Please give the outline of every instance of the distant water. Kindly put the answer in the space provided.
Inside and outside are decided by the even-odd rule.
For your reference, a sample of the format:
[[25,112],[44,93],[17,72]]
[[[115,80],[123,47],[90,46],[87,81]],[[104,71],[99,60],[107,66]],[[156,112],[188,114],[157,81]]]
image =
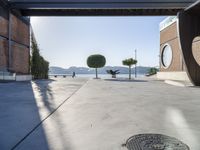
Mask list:
[[[95,76],[95,74],[76,74],[76,77],[81,77],[90,78],[94,78]],[[110,78],[111,78],[111,75],[109,74],[98,74],[98,77],[101,78],[105,79]],[[128,78],[129,76],[129,74],[119,74],[115,77],[120,78]],[[57,75],[59,77],[60,77],[64,76],[65,74],[49,74],[49,76],[52,76],[50,77]],[[146,75],[142,74],[137,74],[137,77],[143,77]],[[71,76],[71,74],[66,74],[66,77],[67,76]],[[134,78],[135,76],[135,74],[130,75]]]
[[[95,76],[95,74],[76,74],[77,77],[81,77],[94,78]],[[98,74],[98,77],[101,78],[111,78],[111,75],[107,74]],[[129,74],[119,74],[115,77],[120,78],[128,78],[129,76]],[[138,74],[137,77],[143,77],[146,75],[142,74]],[[133,79],[135,76],[133,73],[132,75]]]
[[[76,77],[81,77],[90,78],[94,78],[95,76],[95,74],[76,74]],[[107,74],[98,74],[98,77],[103,79],[107,79],[111,78],[111,75]],[[128,78],[129,76],[129,74],[119,74],[118,73],[117,78]],[[143,77],[146,75],[142,74],[137,74],[137,77]],[[60,76],[58,73],[58,77],[62,77],[64,75],[66,74],[64,74],[60,74]],[[56,75],[55,74],[51,74],[48,76],[52,77]],[[70,76],[71,78],[71,74],[67,74],[66,75],[68,78]],[[130,76],[134,78],[135,76],[135,74],[133,74]]]

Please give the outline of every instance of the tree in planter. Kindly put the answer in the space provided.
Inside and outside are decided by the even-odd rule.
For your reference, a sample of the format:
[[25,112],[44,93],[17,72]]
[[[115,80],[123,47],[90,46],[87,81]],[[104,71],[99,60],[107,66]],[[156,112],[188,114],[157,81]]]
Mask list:
[[130,59],[126,59],[122,61],[122,64],[128,66],[129,68],[129,80],[131,80],[131,66],[137,64],[137,60],[136,60],[132,58],[128,58]]
[[87,65],[91,68],[95,68],[96,76],[96,80],[98,77],[97,69],[105,66],[106,62],[106,60],[104,56],[99,54],[94,54],[96,55],[92,55],[87,58]]
[[150,75],[158,74],[156,73],[160,70],[154,67],[153,67],[149,69],[147,76],[152,76]]

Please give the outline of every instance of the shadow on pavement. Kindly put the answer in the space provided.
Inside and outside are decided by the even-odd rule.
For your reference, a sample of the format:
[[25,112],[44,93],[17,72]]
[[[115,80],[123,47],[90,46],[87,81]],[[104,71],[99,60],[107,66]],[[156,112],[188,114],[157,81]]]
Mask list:
[[[30,132],[36,126],[41,122],[39,111],[34,93],[32,87],[32,83],[30,82],[12,82],[14,83],[0,84],[0,104],[1,102],[0,109],[0,149],[3,150],[15,148]],[[43,128],[41,131],[41,141],[46,149],[48,149],[48,144]]]
[[[62,149],[72,149],[70,143],[66,141],[69,141],[70,137],[66,136],[66,132],[65,134],[63,130],[62,131],[62,126],[59,124],[62,122],[62,118],[60,117],[59,113],[54,113],[57,108],[58,108],[60,104],[56,103],[56,99],[54,96],[53,85],[52,87],[51,83],[56,80],[46,80],[38,82],[36,81],[35,83],[38,91],[46,109],[51,116],[52,112],[54,116],[53,119],[50,120],[50,123],[54,126],[53,128],[56,132],[57,139],[61,144]],[[36,134],[34,134],[31,138],[32,140],[36,139],[40,139],[41,138],[40,135],[41,133],[37,131],[36,130]],[[32,143],[34,143],[34,145],[41,145],[40,142],[40,140],[36,140]],[[68,86],[74,86],[77,84],[68,84]],[[25,146],[25,150],[27,148],[31,145],[28,144],[28,147]],[[62,103],[61,101],[60,103]],[[40,148],[39,146],[38,148]],[[30,140],[29,141],[30,143]]]
[[34,149],[43,149],[47,150],[50,149],[50,144],[47,139],[48,135],[45,129],[44,121],[53,113],[55,117],[51,118],[51,123],[55,127],[52,129],[56,130],[56,134],[57,138],[63,149],[71,149],[71,143],[66,141],[71,137],[67,136],[66,132],[64,133],[59,123],[63,120],[59,115],[59,113],[54,113],[59,106],[64,100],[58,100],[55,96],[59,90],[55,88],[61,84],[54,80],[49,80],[35,80],[32,82],[15,82],[4,84],[0,84],[0,146],[0,150],[15,149],[25,150],[31,147]]

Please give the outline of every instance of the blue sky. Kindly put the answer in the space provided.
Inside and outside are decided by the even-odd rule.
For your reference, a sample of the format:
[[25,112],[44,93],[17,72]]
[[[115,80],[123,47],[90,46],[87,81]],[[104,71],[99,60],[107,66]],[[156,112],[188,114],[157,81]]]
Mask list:
[[159,23],[166,17],[33,17],[31,19],[32,25],[36,38],[41,50],[42,55],[49,61],[51,66],[57,66],[67,68],[71,66],[87,66],[86,63],[87,57],[92,54],[96,54],[96,53],[104,55],[106,57],[107,61],[106,65],[113,66],[122,66],[122,60],[126,58],[134,57],[134,50],[137,49],[138,57],[138,65],[149,66],[158,66],[159,60]]

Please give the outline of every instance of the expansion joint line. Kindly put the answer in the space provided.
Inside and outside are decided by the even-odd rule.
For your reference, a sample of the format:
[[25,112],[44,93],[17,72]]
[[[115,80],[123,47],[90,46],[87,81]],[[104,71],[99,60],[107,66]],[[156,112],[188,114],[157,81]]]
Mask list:
[[39,127],[41,127],[39,126],[43,124],[42,123],[46,120],[58,110],[63,104],[67,101],[75,94],[89,81],[87,80],[83,85],[76,90],[66,99],[60,104],[57,106],[59,107],[57,107],[48,115],[43,119],[39,122],[41,123],[39,123],[29,132],[18,142],[11,148],[11,150],[15,150],[27,137],[28,139],[28,135],[29,136]]

